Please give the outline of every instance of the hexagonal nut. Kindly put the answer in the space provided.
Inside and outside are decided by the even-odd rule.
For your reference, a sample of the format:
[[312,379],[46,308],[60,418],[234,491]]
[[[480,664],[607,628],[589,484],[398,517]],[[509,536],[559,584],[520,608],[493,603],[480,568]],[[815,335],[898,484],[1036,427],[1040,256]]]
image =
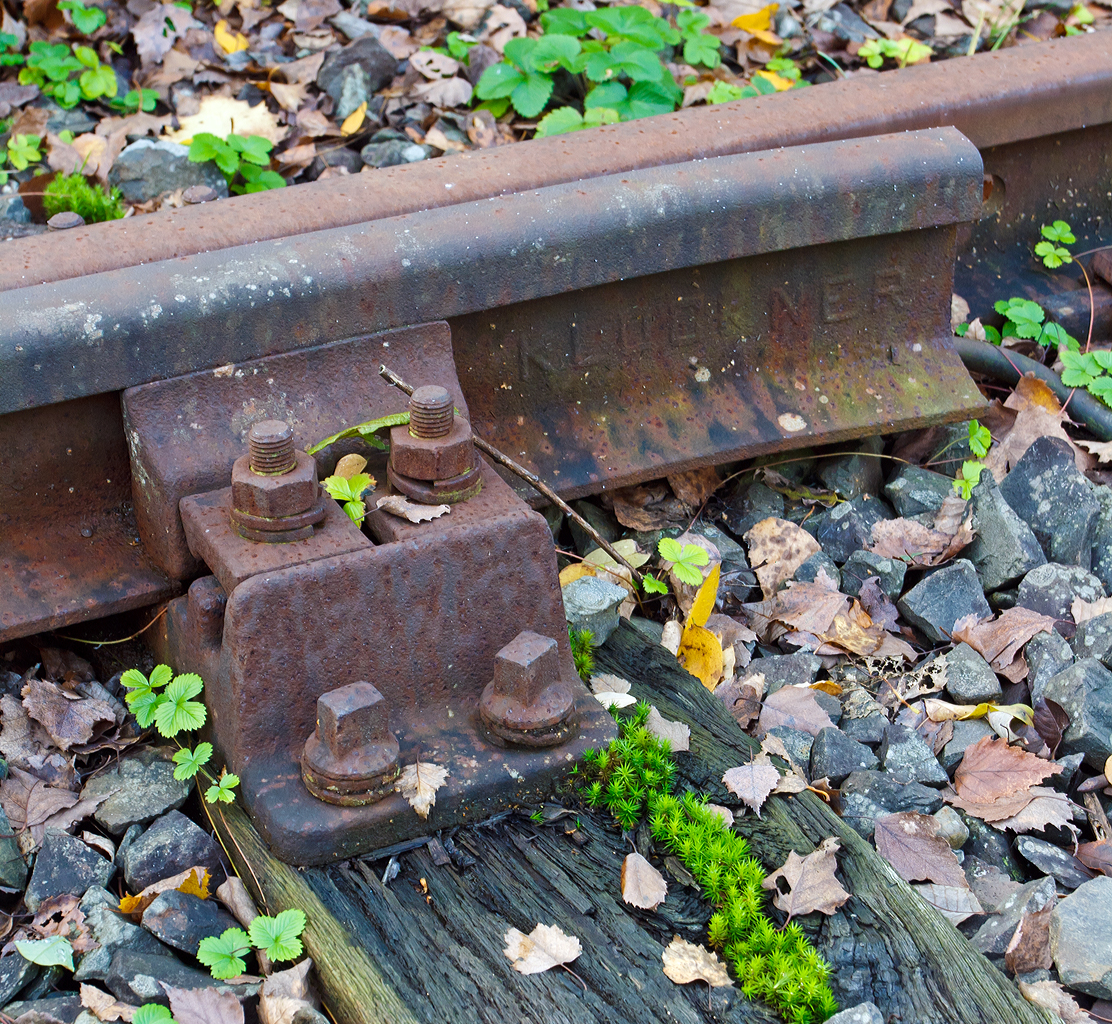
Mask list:
[[250,457],[245,455],[235,461],[232,473],[232,508],[247,514],[271,519],[301,514],[312,508],[318,497],[319,483],[316,460],[300,451],[295,451],[296,465],[290,472],[277,476],[265,476],[254,473],[250,468]]
[[470,424],[460,416],[456,416],[451,431],[444,437],[432,439],[417,438],[410,434],[408,426],[395,427],[391,429],[391,464],[396,473],[418,480],[432,481],[453,479],[469,471],[474,466],[476,458]]

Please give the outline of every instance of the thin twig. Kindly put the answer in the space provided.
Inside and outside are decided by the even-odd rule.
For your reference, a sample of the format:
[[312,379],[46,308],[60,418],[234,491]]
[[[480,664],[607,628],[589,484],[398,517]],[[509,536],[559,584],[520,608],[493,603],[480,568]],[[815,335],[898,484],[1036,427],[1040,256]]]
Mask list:
[[[529,483],[573,520],[611,557],[619,564],[629,569],[634,582],[640,585],[642,577],[634,567],[580,515],[573,509],[536,475],[476,435],[473,435],[474,445],[497,462],[503,465]],[[387,382],[408,394],[412,394],[414,388],[386,366],[381,364],[379,373]]]
[[69,641],[90,644],[96,646],[100,646],[124,643],[139,636],[153,625],[165,614],[168,609],[168,605],[164,605],[162,609],[156,614],[148,624],[129,636],[118,640],[110,640],[100,641],[88,640],[69,636],[57,633],[53,634],[60,638]]

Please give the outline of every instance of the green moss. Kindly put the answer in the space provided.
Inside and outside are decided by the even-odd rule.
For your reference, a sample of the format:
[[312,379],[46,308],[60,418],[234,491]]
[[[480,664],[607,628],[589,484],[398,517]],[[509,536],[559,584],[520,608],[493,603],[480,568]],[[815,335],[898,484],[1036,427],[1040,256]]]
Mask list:
[[108,193],[99,185],[93,186],[80,172],[69,175],[57,175],[46,188],[44,195],[44,208],[48,218],[60,212],[77,212],[87,224],[122,218],[125,212],[120,191],[114,188]]
[[569,636],[575,669],[584,682],[588,683],[594,668],[594,644],[592,632],[588,629],[576,630],[569,627]]
[[587,750],[575,774],[582,783],[582,796],[591,807],[608,809],[624,830],[633,829],[646,812],[654,842],[679,858],[699,883],[705,898],[717,907],[708,924],[707,944],[720,950],[747,998],[760,998],[779,1011],[789,1024],[819,1024],[839,1009],[828,983],[829,968],[795,922],[778,930],[765,914],[764,869],[750,853],[747,844],[694,794],[675,795],[671,792],[676,770],[668,743],[649,732],[644,725],[651,708],[642,701],[628,718],[619,719],[620,735],[607,750]]

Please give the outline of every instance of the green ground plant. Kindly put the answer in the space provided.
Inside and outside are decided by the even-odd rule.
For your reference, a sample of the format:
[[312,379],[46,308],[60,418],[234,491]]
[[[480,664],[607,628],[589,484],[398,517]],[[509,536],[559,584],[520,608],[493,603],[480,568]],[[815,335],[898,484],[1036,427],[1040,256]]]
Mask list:
[[866,41],[858,51],[858,56],[864,58],[869,66],[875,69],[881,67],[885,59],[890,59],[900,67],[919,62],[933,54],[932,47],[904,36],[901,40],[875,39]]
[[193,162],[214,162],[224,175],[233,194],[253,193],[284,187],[286,183],[280,174],[269,169],[272,143],[262,136],[254,135],[246,137],[231,132],[224,140],[211,133],[203,132],[193,137],[189,150],[188,159]]
[[707,943],[721,951],[747,998],[762,998],[792,1024],[819,1024],[839,1009],[828,983],[829,968],[796,923],[779,930],[765,914],[764,868],[750,853],[746,841],[728,828],[722,818],[705,806],[707,800],[692,793],[673,795],[676,769],[667,741],[659,739],[644,726],[652,707],[640,701],[625,718],[619,716],[620,735],[606,750],[587,750],[572,776],[580,782],[583,798],[591,807],[608,810],[623,830],[634,829],[646,813],[654,842],[683,862],[716,910],[708,925]]
[[43,198],[44,208],[48,218],[60,212],[71,211],[79,214],[87,224],[123,218],[125,211],[121,193],[117,188],[106,190],[98,184],[92,184],[81,172],[68,175],[57,175],[45,189]]
[[954,487],[965,500],[969,500],[973,489],[977,484],[986,465],[982,460],[988,453],[992,440],[990,431],[976,420],[971,420],[968,425],[968,442],[971,452],[977,457],[973,460],[965,460],[954,483]]
[[361,527],[367,510],[361,495],[372,486],[372,477],[365,473],[356,473],[350,477],[330,476],[321,481],[323,487],[332,498],[343,503],[343,510],[356,525]]
[[144,89],[132,89],[122,97],[117,97],[108,102],[111,108],[126,114],[132,114],[140,111],[147,112],[153,111],[156,107],[158,95],[154,90]]
[[35,41],[30,44],[25,66],[19,73],[19,83],[23,85],[36,85],[44,95],[52,98],[65,109],[70,109],[82,100],[94,100],[102,97],[111,98],[116,96],[118,88],[115,72],[110,65],[103,64],[94,49],[76,44],[71,47],[63,43],[54,44],[43,41]]
[[246,971],[245,956],[253,949],[261,950],[273,963],[295,960],[302,955],[303,947],[300,937],[306,925],[305,913],[292,907],[274,916],[260,915],[253,919],[247,933],[239,928],[228,928],[220,935],[204,938],[198,948],[197,959],[210,969],[213,979],[223,980],[239,976]]
[[[9,137],[6,146],[0,149],[0,166],[7,164],[17,170],[23,170],[32,164],[41,160],[42,156],[40,149],[41,143],[41,136],[21,134]],[[8,171],[0,171],[0,184],[5,184],[8,179]]]
[[594,669],[594,638],[590,629],[575,630],[569,626],[569,639],[575,668],[583,682],[588,683]]
[[19,41],[17,37],[11,34],[0,32],[0,67],[7,66],[17,66],[23,64],[25,59],[20,52]]
[[57,4],[57,9],[69,12],[74,27],[84,35],[90,35],[106,23],[107,17],[105,10],[95,6],[87,7],[79,0],[61,0]]

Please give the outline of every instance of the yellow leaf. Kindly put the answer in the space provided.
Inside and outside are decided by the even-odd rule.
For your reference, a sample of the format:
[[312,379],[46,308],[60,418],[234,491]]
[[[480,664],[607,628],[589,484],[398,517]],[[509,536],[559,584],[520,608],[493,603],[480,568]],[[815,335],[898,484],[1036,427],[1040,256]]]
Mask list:
[[1000,705],[988,702],[975,705],[957,705],[933,698],[926,698],[923,703],[927,716],[931,721],[940,722],[951,720],[964,720],[981,718],[993,712],[1002,712],[1029,725],[1033,724],[1033,710],[1030,706],[1022,704]]
[[757,12],[737,17],[730,23],[734,27],[751,33],[761,30],[769,30],[771,23],[771,17],[779,8],[779,3],[771,3]]
[[760,29],[756,29],[749,32],[753,37],[761,42],[773,47],[777,47],[783,44],[783,40],[773,32]]
[[559,574],[559,583],[562,588],[574,581],[585,576],[596,576],[594,569],[583,563],[571,563],[562,570]]
[[811,689],[820,690],[832,696],[839,697],[843,694],[843,689],[839,684],[831,680],[824,680],[811,685]]
[[724,664],[724,654],[721,644],[716,636],[706,628],[690,622],[684,631],[677,657],[679,661],[688,672],[700,679],[704,686],[713,691],[722,676]]
[[221,20],[216,23],[214,30],[214,37],[217,43],[225,53],[229,54],[247,49],[249,44],[246,36],[241,33],[229,31],[227,20]]
[[699,588],[697,592],[686,622],[685,631],[693,625],[699,627],[705,626],[714,608],[720,576],[720,564],[715,564]]
[[[345,479],[349,479],[353,476],[362,472],[367,465],[367,461],[363,456],[353,453],[344,456],[338,461],[335,468],[334,475]],[[372,479],[371,487],[376,486],[372,477]]]
[[196,896],[202,900],[207,900],[210,895],[209,884],[211,880],[211,876],[208,870],[204,869],[198,881],[197,869],[194,869],[184,881],[177,887],[177,891],[190,895]]
[[119,905],[119,909],[121,913],[129,915],[141,912],[144,902],[144,898],[139,895],[128,895],[121,898]]
[[358,131],[364,122],[368,103],[365,101],[350,114],[345,118],[340,127],[343,135],[351,135]]
[[777,91],[786,91],[793,88],[794,82],[771,71],[765,70],[755,72],[754,77],[762,77],[771,83]]

